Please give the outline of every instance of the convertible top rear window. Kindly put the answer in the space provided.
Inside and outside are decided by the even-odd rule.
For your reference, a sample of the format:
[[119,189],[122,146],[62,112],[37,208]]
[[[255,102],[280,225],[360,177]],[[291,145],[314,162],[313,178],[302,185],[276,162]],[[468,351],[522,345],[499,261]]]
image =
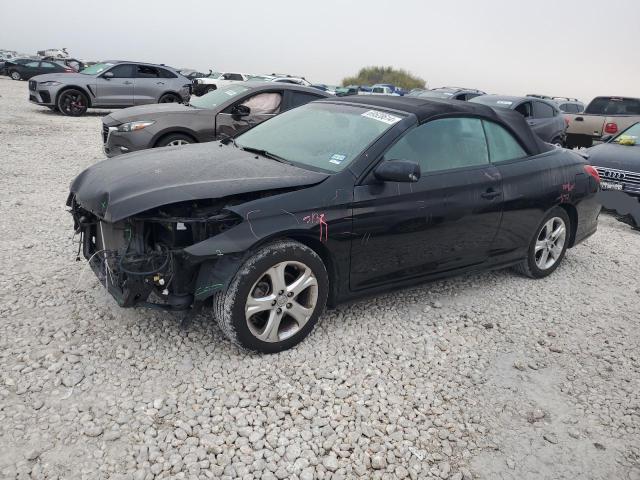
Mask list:
[[396,123],[401,121],[403,117],[367,107],[326,103],[311,103],[286,112],[257,126],[237,138],[238,146],[264,151],[300,166],[323,171],[337,172],[343,170],[371,143]]

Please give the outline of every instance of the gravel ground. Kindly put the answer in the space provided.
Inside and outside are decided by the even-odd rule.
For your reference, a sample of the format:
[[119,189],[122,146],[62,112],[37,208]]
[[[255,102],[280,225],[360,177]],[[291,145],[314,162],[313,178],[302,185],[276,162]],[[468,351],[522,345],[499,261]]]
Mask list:
[[172,315],[149,311],[120,309],[76,256],[70,217],[64,207],[69,181],[84,168],[101,159],[100,111],[81,118],[66,118],[27,102],[27,84],[0,77],[0,216],[2,224],[0,326],[0,478],[69,479],[236,478],[247,479],[537,479],[640,479],[640,261],[640,234],[604,215],[598,233],[568,254],[562,266],[549,279],[534,281],[503,271],[442,281],[359,301],[328,313],[308,339],[291,351],[269,356],[243,353],[225,340],[209,315],[202,315],[184,332]]

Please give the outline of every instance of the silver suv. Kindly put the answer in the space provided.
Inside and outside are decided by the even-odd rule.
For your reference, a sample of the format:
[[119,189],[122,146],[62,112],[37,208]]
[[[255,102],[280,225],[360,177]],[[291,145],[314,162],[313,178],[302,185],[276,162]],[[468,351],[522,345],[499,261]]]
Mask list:
[[122,61],[109,61],[93,65],[77,73],[46,74],[33,77],[29,82],[29,100],[36,104],[46,106],[65,115],[76,116],[82,115],[90,108],[123,108],[144,104],[185,102],[189,100],[191,82],[171,68],[161,65]]

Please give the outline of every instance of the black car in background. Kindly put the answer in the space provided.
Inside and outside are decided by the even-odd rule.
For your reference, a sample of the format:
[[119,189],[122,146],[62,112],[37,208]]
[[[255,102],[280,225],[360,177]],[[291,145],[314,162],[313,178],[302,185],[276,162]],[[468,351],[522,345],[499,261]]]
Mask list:
[[99,162],[83,172],[73,181],[67,204],[73,213],[76,232],[81,234],[83,252],[102,283],[122,307],[145,306],[195,312],[208,300],[213,302],[215,316],[224,333],[241,347],[264,352],[278,352],[299,343],[313,328],[324,308],[366,294],[467,272],[512,266],[531,278],[549,276],[561,263],[567,250],[595,232],[599,213],[597,172],[576,153],[541,142],[518,112],[465,102],[389,96],[350,96],[316,101],[288,111],[250,129],[233,140],[143,151]]
[[6,74],[14,80],[27,80],[35,76],[50,73],[72,73],[76,71],[73,68],[65,65],[61,62],[35,59],[18,59],[5,62],[5,67]]
[[587,150],[589,162],[597,169],[601,179],[601,186],[602,190],[599,195],[600,200],[604,208],[612,211],[619,215],[620,219],[628,223],[636,228],[640,228],[640,122],[633,125],[602,143]]

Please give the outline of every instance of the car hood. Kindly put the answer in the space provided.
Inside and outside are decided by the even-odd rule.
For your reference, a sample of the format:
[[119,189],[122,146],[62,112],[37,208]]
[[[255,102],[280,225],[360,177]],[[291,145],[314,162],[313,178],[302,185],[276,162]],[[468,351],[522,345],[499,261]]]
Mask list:
[[587,150],[589,157],[588,159],[589,163],[595,166],[607,167],[615,169],[640,172],[640,146],[635,146],[621,145],[613,143],[604,143],[593,147]]
[[72,183],[70,189],[79,205],[106,221],[115,222],[150,209],[183,201],[220,198],[238,194],[314,185],[326,179],[328,175],[296,167],[244,151],[231,145],[224,145],[216,142],[175,147],[167,147],[132,153],[101,161],[82,172]]
[[144,105],[126,108],[118,111],[115,111],[103,118],[103,124],[107,126],[112,126],[121,124],[127,122],[139,120],[153,120],[168,114],[189,113],[199,111],[200,109],[177,103],[163,103],[161,104],[154,104]]
[[88,75],[77,73],[68,72],[68,73],[60,72],[62,73],[55,73],[39,75],[33,77],[30,79],[38,82],[51,81],[59,81],[63,83],[80,83],[84,85],[88,83],[94,83],[96,78],[92,75]]

